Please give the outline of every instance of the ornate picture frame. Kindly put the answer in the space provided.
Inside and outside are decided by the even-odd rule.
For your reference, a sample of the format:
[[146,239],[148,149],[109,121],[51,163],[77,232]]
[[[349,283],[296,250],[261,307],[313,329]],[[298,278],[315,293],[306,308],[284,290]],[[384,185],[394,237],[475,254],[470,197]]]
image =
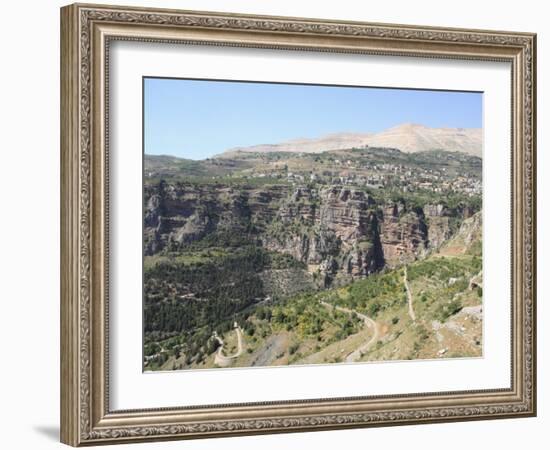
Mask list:
[[[234,14],[75,4],[61,8],[61,441],[72,446],[286,432],[532,416],[536,415],[536,116],[536,35],[529,33],[441,28]],[[452,59],[471,61],[503,61],[511,64],[512,195],[511,382],[508,389],[400,394],[396,395],[283,401],[133,410],[112,410],[109,401],[109,218],[109,152],[108,69],[110,44],[116,40],[164,43],[196,43],[215,46]]]

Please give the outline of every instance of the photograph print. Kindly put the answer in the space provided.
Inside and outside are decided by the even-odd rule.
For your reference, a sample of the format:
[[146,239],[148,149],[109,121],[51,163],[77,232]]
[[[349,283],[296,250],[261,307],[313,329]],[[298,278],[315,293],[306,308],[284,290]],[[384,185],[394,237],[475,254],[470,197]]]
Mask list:
[[483,145],[483,93],[477,92],[144,77],[143,86],[143,371],[160,371],[467,358],[483,357],[482,177]]

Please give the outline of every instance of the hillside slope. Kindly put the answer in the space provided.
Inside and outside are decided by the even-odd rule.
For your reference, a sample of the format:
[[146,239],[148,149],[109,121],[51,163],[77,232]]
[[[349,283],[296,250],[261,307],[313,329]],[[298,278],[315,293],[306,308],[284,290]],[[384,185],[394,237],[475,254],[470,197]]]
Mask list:
[[366,146],[395,148],[407,153],[435,150],[457,151],[476,156],[482,156],[482,130],[478,128],[433,128],[415,124],[402,124],[377,133],[337,133],[315,138],[309,138],[296,139],[280,143],[231,148],[217,156],[224,158],[233,156],[239,152],[256,152],[260,153],[279,152],[318,153],[355,147],[361,148]]
[[180,337],[169,338],[163,344],[166,354],[159,369],[216,367],[217,354],[235,355],[237,350],[241,350],[230,364],[235,367],[276,365],[342,363],[367,361],[445,358],[482,356],[482,315],[481,228],[481,212],[470,218],[461,230],[472,238],[459,255],[436,251],[424,259],[358,280],[346,286],[313,293],[298,294],[278,302],[264,302],[235,316],[235,324],[243,331],[242,335],[229,327],[221,331],[222,348],[212,348],[191,357],[186,354],[186,341]]

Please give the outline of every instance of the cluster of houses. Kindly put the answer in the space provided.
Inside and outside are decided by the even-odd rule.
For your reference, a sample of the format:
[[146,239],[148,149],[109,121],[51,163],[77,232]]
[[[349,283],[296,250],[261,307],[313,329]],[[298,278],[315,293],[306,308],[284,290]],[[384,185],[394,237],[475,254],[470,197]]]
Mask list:
[[[358,158],[336,158],[332,156],[308,155],[304,154],[302,158],[297,158],[298,162],[290,167],[288,161],[281,161],[274,164],[263,164],[259,167],[254,167],[228,174],[209,176],[214,180],[222,179],[228,177],[255,179],[275,180],[292,184],[301,184],[310,183],[330,185],[336,184],[358,186],[373,189],[396,189],[405,192],[430,191],[435,193],[456,192],[472,196],[476,196],[482,193],[481,179],[479,170],[465,168],[459,172],[451,167],[445,167],[443,163],[424,166],[420,164],[405,164]],[[152,178],[158,174],[153,170],[145,171],[145,177]]]
[[471,196],[482,194],[482,185],[479,176],[467,173],[456,176],[448,175],[445,167],[436,169],[426,168],[413,168],[401,165],[383,164],[361,168],[349,167],[344,170],[326,170],[316,173],[309,171],[295,172],[276,170],[269,172],[251,173],[250,178],[274,178],[284,180],[293,184],[300,184],[311,182],[322,184],[333,184],[352,185],[371,188],[371,189],[396,188],[404,192],[429,191],[440,193],[448,191],[459,192]]

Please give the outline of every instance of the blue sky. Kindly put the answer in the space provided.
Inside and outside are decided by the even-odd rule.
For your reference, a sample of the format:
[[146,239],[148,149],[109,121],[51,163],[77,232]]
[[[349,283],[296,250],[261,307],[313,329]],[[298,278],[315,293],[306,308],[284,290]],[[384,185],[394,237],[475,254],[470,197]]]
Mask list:
[[482,127],[482,93],[473,93],[357,87],[341,87],[261,83],[144,78],[144,124],[145,154],[172,155],[196,160],[207,158],[233,147],[275,143],[297,138],[314,138],[337,132],[377,132],[404,123],[416,123],[431,127]]

